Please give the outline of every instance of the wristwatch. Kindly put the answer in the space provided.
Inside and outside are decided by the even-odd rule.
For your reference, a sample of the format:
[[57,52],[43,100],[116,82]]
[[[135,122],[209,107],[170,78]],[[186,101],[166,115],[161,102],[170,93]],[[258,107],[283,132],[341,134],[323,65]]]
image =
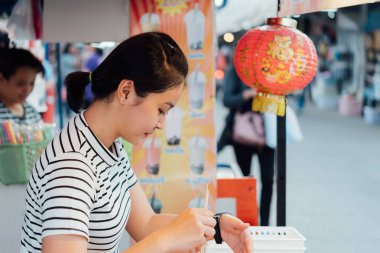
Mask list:
[[214,238],[216,243],[218,244],[222,244],[223,240],[221,235],[220,226],[220,219],[223,214],[229,214],[227,213],[218,213],[213,216],[216,221],[216,224],[214,228],[215,229],[215,233]]

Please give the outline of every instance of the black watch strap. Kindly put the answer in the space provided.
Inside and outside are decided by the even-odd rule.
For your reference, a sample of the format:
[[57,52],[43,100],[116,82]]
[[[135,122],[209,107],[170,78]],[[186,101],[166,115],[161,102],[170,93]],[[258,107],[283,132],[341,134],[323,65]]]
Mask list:
[[228,214],[226,213],[218,213],[214,215],[214,219],[216,220],[216,224],[214,230],[215,228],[215,233],[214,238],[216,243],[218,244],[222,244],[223,240],[221,235],[220,226],[220,219],[223,214]]

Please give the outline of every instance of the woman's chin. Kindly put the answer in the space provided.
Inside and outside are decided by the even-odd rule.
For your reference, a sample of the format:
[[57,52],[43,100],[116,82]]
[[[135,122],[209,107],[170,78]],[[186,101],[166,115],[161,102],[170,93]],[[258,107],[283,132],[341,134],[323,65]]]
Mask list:
[[130,141],[129,142],[134,145],[140,146],[143,145],[144,142],[146,138],[144,134],[143,136],[141,136],[134,138]]
[[131,137],[131,136],[128,138],[122,136],[122,138],[128,142],[133,145],[139,146],[143,145],[144,141],[151,135],[149,134],[142,134],[144,135],[135,136]]

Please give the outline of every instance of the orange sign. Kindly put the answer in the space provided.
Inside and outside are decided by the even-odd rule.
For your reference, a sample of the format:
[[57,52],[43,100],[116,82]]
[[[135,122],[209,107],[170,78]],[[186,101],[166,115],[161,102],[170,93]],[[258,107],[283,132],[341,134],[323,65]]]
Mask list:
[[256,187],[256,178],[250,177],[244,177],[246,178],[228,179],[218,179],[218,197],[223,198],[235,198],[237,203],[236,210],[236,216],[245,222],[250,223],[251,226],[258,226],[258,209],[256,197],[257,196]]
[[205,203],[206,186],[210,185],[209,206],[213,210],[215,206],[216,184],[216,153],[214,119],[214,46],[213,1],[205,0],[194,1],[182,0],[131,0],[131,35],[151,31],[162,31],[172,36],[187,56],[189,64],[189,75],[187,81],[188,86],[177,106],[171,110],[167,116],[165,129],[154,137],[147,139],[142,147],[134,147],[132,158],[134,169],[155,211],[177,213],[188,207],[203,207]]

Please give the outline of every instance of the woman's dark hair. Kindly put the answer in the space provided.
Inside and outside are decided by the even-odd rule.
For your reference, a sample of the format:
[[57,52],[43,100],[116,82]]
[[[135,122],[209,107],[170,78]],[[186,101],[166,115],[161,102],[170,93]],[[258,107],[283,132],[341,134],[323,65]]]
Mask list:
[[[145,97],[151,93],[161,93],[174,88],[186,82],[186,77],[188,73],[188,64],[184,54],[178,45],[169,35],[159,32],[149,32],[136,35],[127,39],[117,46],[91,74],[91,80],[92,84],[91,89],[94,95],[95,99],[101,99],[109,97],[112,93],[116,91],[121,81],[126,79],[134,81],[134,86],[136,93],[139,97]],[[83,108],[84,92],[90,76],[88,72],[75,72],[68,75],[65,80],[67,88],[67,98],[69,106],[73,111],[78,112]]]
[[34,56],[30,51],[24,49],[14,48],[0,48],[0,72],[6,80],[15,74],[18,69],[22,67],[27,67],[31,68],[36,71],[36,74],[40,72],[44,73],[44,69],[42,64],[39,59]]

